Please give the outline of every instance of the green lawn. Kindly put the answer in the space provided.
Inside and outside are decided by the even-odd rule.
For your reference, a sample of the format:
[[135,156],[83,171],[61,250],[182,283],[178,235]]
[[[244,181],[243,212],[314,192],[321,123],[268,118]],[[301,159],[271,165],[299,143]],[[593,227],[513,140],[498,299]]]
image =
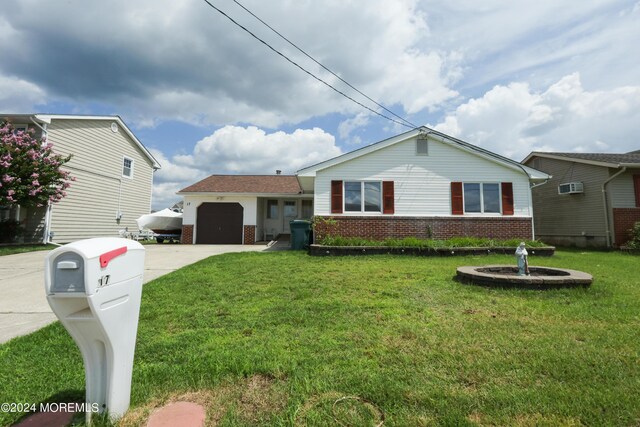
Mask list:
[[[589,272],[596,278],[591,288],[550,291],[500,290],[460,284],[453,280],[456,266],[515,262],[512,256],[426,258],[381,256],[312,258],[301,252],[244,253],[215,256],[151,282],[144,287],[133,379],[131,411],[120,424],[142,426],[149,411],[168,400],[185,398],[208,405],[209,425],[364,425],[374,425],[384,418],[384,426],[475,425],[637,426],[640,421],[640,257],[618,253],[559,251],[551,258],[531,258],[531,264],[571,268]],[[0,402],[27,402],[83,400],[84,374],[79,351],[61,326],[57,324],[0,346]],[[0,425],[19,419],[17,414],[0,413]]]
[[0,256],[11,255],[21,253],[37,251],[50,250],[54,249],[58,246],[50,244],[33,244],[31,245],[20,245],[0,246]]

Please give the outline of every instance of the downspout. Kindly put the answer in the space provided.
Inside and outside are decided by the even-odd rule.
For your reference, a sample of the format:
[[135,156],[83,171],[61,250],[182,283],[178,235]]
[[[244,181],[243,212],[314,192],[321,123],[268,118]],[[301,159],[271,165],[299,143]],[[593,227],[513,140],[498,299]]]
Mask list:
[[618,176],[627,171],[627,167],[625,165],[621,170],[616,173],[603,182],[602,187],[603,203],[604,211],[605,225],[607,245],[608,248],[611,248],[613,245],[611,237],[611,231],[609,225],[609,210],[607,201],[606,186],[607,184]]
[[43,244],[47,244],[50,243],[50,230],[51,214],[52,206],[51,202],[48,202],[45,217],[45,222],[43,238]]
[[537,184],[530,185],[529,192],[529,198],[531,210],[531,218],[532,236],[532,240],[535,240],[535,225],[533,211],[533,206],[532,189],[537,187],[548,183],[549,179],[547,179],[542,182]]
[[[51,219],[52,203],[48,200],[45,216],[45,221],[43,234],[42,239],[42,243],[46,244],[50,243],[50,231]],[[35,120],[33,116],[30,117],[31,122],[39,128],[41,129],[42,133],[43,140],[46,140],[48,138],[47,125],[45,122],[43,127]]]
[[122,178],[120,178],[119,181],[118,200],[118,206],[116,214],[116,220],[119,226],[122,215],[123,217],[121,210],[121,202],[122,182]]

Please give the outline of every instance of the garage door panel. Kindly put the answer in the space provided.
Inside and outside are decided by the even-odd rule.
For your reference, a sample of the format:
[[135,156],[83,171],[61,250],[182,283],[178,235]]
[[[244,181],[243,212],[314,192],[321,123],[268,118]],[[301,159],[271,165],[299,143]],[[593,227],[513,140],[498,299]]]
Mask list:
[[204,203],[197,208],[197,230],[196,243],[201,244],[242,244],[243,226],[243,207],[238,203]]

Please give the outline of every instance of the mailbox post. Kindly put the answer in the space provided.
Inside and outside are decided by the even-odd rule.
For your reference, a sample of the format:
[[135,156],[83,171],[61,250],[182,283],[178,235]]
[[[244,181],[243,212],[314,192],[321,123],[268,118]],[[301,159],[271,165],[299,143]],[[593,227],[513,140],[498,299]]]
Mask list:
[[[143,279],[145,248],[137,242],[120,238],[97,238],[74,242],[56,249],[47,255],[45,263],[45,287],[48,301],[53,311],[67,330],[81,350],[85,368],[87,409],[97,404],[100,412],[107,411],[112,418],[121,417],[129,407],[133,363]],[[86,413],[87,423],[91,418],[90,409]]]

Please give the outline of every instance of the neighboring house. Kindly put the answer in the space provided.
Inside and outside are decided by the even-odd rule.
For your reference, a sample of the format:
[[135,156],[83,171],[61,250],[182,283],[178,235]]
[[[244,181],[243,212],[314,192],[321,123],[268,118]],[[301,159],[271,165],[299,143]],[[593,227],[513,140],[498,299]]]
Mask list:
[[10,121],[16,129],[33,129],[38,137],[44,135],[53,145],[54,152],[65,156],[72,153],[72,159],[63,166],[76,179],[67,190],[67,196],[57,203],[41,208],[20,209],[18,215],[26,230],[25,242],[54,242],[63,243],[85,238],[109,236],[117,236],[122,229],[137,230],[136,218],[150,211],[152,190],[153,172],[161,166],[118,116],[83,116],[38,114],[28,115],[0,115],[0,121]]
[[545,186],[533,189],[534,210],[536,235],[545,242],[561,245],[572,245],[582,247],[603,247],[620,246],[629,239],[628,231],[636,221],[640,221],[640,150],[624,154],[588,153],[559,153],[533,152],[524,159],[523,163],[554,176]]
[[282,234],[290,234],[289,221],[298,218],[310,219],[313,214],[313,194],[304,194],[295,176],[278,175],[213,175],[178,192],[183,198],[183,222],[182,243],[219,244],[252,244],[260,240],[271,240]]
[[[496,154],[427,128],[420,128],[303,169],[294,176],[277,176],[252,177],[228,175],[210,177],[179,192],[184,198],[183,238],[185,243],[202,243],[207,229],[221,230],[234,218],[234,242],[252,243],[254,238],[274,237],[280,233],[289,233],[288,220],[316,216],[316,235],[332,234],[380,239],[391,237],[448,238],[458,236],[529,239],[534,237],[530,185],[550,179],[548,175]],[[233,208],[232,204],[241,204],[243,209]]]

